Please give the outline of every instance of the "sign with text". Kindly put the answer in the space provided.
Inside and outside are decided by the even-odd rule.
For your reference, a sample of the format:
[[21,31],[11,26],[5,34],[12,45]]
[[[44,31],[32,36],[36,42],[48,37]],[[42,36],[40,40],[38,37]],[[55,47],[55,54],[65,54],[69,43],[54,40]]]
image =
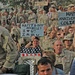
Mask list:
[[63,26],[75,24],[75,12],[59,12],[58,15],[58,24],[59,26]]
[[21,37],[25,37],[36,36],[44,36],[44,25],[42,24],[36,24],[38,23],[34,24],[22,23],[21,26]]

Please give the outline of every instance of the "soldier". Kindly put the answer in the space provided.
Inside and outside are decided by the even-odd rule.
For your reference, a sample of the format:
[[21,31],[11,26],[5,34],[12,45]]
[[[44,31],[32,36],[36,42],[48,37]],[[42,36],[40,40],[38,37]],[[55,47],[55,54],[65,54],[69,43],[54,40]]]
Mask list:
[[60,31],[57,31],[56,35],[56,39],[61,39],[61,35]]
[[38,22],[47,26],[49,26],[49,19],[47,15],[46,16],[46,12],[43,8],[42,11],[42,15],[38,16],[39,18],[38,17]]
[[22,20],[24,20],[24,17],[23,6],[20,6],[17,14],[16,15],[18,20],[17,21],[18,23],[22,23]]
[[69,73],[72,61],[75,56],[74,52],[69,51],[67,50],[63,50],[63,44],[60,40],[56,40],[53,45],[55,56],[56,54],[56,58],[55,65],[56,65],[60,68],[64,70],[65,74],[68,74]]
[[14,38],[15,36],[18,40],[20,37],[20,30],[15,23],[16,22],[12,22],[13,26],[12,24],[11,32],[10,33],[12,37],[14,34]]
[[29,10],[28,15],[29,15],[28,18],[28,23],[36,23],[36,14],[31,10]]
[[49,41],[48,39],[49,43],[48,43],[50,48],[52,49],[53,47],[53,41],[57,40],[55,39],[56,33],[56,31],[55,30],[51,28],[52,30],[48,35]]
[[49,36],[48,35],[51,31],[48,27],[47,30],[47,34],[45,34],[43,38],[42,36],[40,39],[40,41],[41,39],[40,44],[43,50],[47,50],[49,48],[49,44],[50,40],[49,42]]
[[51,28],[53,26],[58,26],[58,13],[56,9],[55,5],[51,5],[51,16],[50,21],[51,19],[51,26],[50,24]]
[[58,7],[58,12],[63,12],[64,10],[63,11],[63,7],[64,6],[60,5]]
[[42,14],[43,10],[40,6],[37,10],[37,15],[38,19],[37,17],[37,23],[42,23],[41,20],[42,18],[41,17],[43,13]]
[[3,73],[9,73],[9,71],[12,71],[15,65],[15,61],[17,56],[17,48],[12,38],[11,38],[9,33],[8,30],[3,27],[0,26],[0,71],[1,75]]
[[69,4],[68,7],[68,12],[75,12],[75,5],[73,4]]
[[13,15],[11,19],[11,21],[14,21],[17,25],[17,10],[15,10],[14,12],[13,10]]
[[64,50],[75,51],[75,49],[73,45],[73,39],[71,35],[71,33],[69,36],[69,34],[65,36],[63,40],[64,46]]
[[73,37],[74,33],[74,27],[70,26],[69,26],[68,33],[71,34],[69,35]]
[[42,37],[41,46],[43,50],[53,50],[52,47],[53,49],[52,45],[53,47],[53,42],[55,39],[56,32],[53,30],[52,29],[50,26],[48,29],[47,27],[47,34],[43,39]]

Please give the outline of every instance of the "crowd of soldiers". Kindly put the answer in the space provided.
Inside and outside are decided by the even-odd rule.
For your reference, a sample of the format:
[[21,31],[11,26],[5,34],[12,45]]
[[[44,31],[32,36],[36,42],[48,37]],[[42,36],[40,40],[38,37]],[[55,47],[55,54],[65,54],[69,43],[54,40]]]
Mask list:
[[[19,6],[19,8],[15,8],[12,10],[11,11],[3,10],[0,11],[0,51],[1,49],[0,54],[0,73],[8,73],[8,71],[11,71],[12,71],[15,62],[16,60],[19,64],[23,64],[26,62],[23,62],[25,58],[26,61],[26,57],[21,58],[23,57],[20,56],[26,56],[22,54],[22,55],[19,53],[23,53],[24,49],[27,50],[30,48],[30,49],[35,48],[36,48],[34,52],[36,51],[40,57],[38,57],[35,55],[37,57],[33,58],[36,59],[37,62],[42,55],[42,51],[49,50],[47,51],[51,51],[55,53],[56,57],[55,65],[58,64],[62,64],[63,66],[63,72],[64,70],[65,74],[68,74],[70,71],[72,61],[75,55],[74,52],[75,54],[75,24],[65,26],[61,27],[59,27],[58,22],[58,12],[75,12],[75,5],[73,4],[68,5],[65,9],[62,5],[61,5],[57,7],[57,4],[55,2],[53,3],[48,6],[38,6],[36,10],[34,10],[35,8],[34,6],[33,8],[28,10],[22,6]],[[39,38],[36,36],[28,37],[30,38],[25,37],[21,37],[21,23],[31,23],[29,24],[35,23],[44,24],[44,36],[40,37]],[[28,68],[26,68],[26,71],[30,69],[27,69],[30,67],[27,65],[24,67],[28,67]],[[30,59],[31,57],[31,59],[34,57],[29,56]],[[55,46],[59,46],[58,48]],[[41,55],[39,54],[40,52],[41,54]],[[20,67],[16,68],[19,69],[19,68]],[[40,40],[38,39],[40,38]],[[37,50],[38,48],[38,52]],[[15,73],[17,73],[16,71]],[[28,72],[24,72],[26,73]],[[26,52],[27,54],[27,51]],[[13,72],[10,72],[11,73]]]

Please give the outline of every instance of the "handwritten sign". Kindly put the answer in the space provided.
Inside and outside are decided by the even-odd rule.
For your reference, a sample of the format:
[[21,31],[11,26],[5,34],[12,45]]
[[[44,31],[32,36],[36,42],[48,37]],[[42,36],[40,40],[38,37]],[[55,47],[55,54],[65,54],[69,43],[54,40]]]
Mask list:
[[38,23],[34,24],[22,23],[21,26],[21,37],[25,37],[36,36],[44,36],[44,25],[42,24],[36,24]]
[[58,15],[58,22],[59,26],[63,26],[75,24],[75,12],[59,12]]

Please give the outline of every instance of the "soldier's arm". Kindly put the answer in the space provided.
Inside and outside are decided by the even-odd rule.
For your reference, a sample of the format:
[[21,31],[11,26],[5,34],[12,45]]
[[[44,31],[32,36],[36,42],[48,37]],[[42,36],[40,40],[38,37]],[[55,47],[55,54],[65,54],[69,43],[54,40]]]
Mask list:
[[15,63],[16,58],[18,53],[17,54],[17,49],[16,45],[11,37],[7,36],[5,36],[4,44],[3,47],[6,53],[6,60],[3,66],[3,67],[8,68],[13,68]]

